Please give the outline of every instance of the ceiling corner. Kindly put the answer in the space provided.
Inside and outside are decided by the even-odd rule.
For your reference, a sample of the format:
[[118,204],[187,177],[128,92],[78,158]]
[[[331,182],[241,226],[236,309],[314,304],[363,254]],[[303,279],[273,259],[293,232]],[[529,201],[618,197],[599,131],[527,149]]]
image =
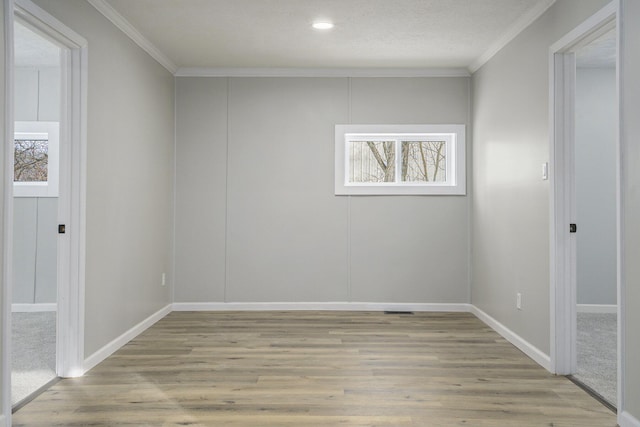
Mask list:
[[486,51],[472,62],[468,67],[469,72],[473,74],[492,58],[496,54],[547,11],[557,0],[543,0],[525,14],[515,21],[513,25],[508,28],[501,37],[494,42]]
[[105,0],[86,0],[90,4],[147,53],[161,65],[168,70],[171,74],[175,74],[179,67],[145,37],[128,21],[119,13]]

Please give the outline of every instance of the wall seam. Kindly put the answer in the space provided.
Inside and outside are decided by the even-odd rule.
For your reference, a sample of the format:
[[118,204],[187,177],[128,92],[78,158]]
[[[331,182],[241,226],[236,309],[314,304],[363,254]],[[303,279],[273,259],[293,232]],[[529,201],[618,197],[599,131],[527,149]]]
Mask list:
[[229,209],[229,184],[228,186],[229,177],[229,117],[230,94],[231,78],[226,76],[226,112],[225,145],[226,143],[225,152],[225,182],[224,186],[225,190],[225,216],[224,220],[225,228],[224,254],[225,258],[224,263],[225,268],[224,275],[223,298],[223,302],[228,302],[228,297],[229,261],[228,247],[229,237],[228,217]]
[[[347,195],[347,300],[351,303],[353,299],[352,294],[352,243],[352,233],[351,222],[352,218],[351,207],[351,195]],[[352,77],[347,77],[347,85],[348,89],[347,94],[348,116],[348,124],[352,124]]]
[[468,129],[466,133],[467,137],[467,166],[467,202],[468,248],[467,253],[468,259],[467,263],[468,273],[468,277],[467,302],[471,304],[473,300],[473,230],[473,205],[474,193],[473,189],[474,161],[473,145],[474,111],[473,104],[474,100],[473,87],[473,74],[468,79],[468,116],[467,121],[468,125]]
[[37,86],[36,107],[36,121],[40,121],[40,94],[41,96],[40,73],[41,73],[40,69],[37,69],[36,73],[37,77],[36,82],[37,82]]
[[178,102],[178,93],[177,86],[178,78],[174,76],[174,138],[173,179],[173,230],[171,254],[172,254],[171,266],[172,270],[170,288],[170,303],[176,302],[175,296],[176,290],[176,239],[177,217],[177,132],[178,122],[177,118],[178,110],[177,106]]

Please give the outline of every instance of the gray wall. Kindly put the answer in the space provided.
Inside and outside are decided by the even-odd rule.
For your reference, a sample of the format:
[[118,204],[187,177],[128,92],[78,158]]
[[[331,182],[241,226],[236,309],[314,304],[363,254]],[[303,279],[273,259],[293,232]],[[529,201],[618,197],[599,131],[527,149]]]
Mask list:
[[161,275],[164,271],[171,278],[174,139],[174,77],[84,0],[36,0],[37,4],[72,29],[87,39],[89,47],[87,181],[87,219],[85,325],[85,358],[90,355],[170,302],[170,286],[161,287]]
[[[472,302],[480,308],[542,351],[548,354],[550,346],[549,227],[549,181],[541,180],[541,165],[549,160],[549,140],[548,57],[549,47],[585,19],[607,4],[607,0],[558,0],[548,11],[497,54],[473,76],[473,144],[472,266]],[[522,310],[516,310],[516,295],[522,292]]]
[[57,218],[58,198],[14,198],[13,263],[13,284],[12,303],[55,303],[57,299],[56,287],[57,281]]
[[640,3],[636,0],[622,0],[622,20],[621,79],[622,89],[621,117],[622,127],[621,132],[623,180],[623,211],[624,243],[623,278],[625,285],[625,292],[622,296],[626,326],[624,351],[625,365],[625,391],[626,401],[623,408],[640,421],[640,363],[640,335],[637,328],[640,323],[640,245],[640,123],[640,87],[637,80],[640,73],[640,17]]
[[[12,303],[55,303],[57,299],[56,289],[57,275],[57,198],[14,198],[13,274],[14,278],[12,298]],[[16,67],[14,77],[14,121],[59,121],[60,109],[60,69],[56,67]]]
[[334,124],[469,123],[469,78],[228,78],[177,78],[176,231],[176,302],[257,302],[334,301],[464,303],[469,301],[468,268],[468,198],[463,196],[417,196],[347,197],[334,195]]
[[15,98],[14,120],[19,121],[60,121],[60,69],[57,67],[16,67],[14,77]]
[[579,304],[617,304],[616,209],[616,167],[617,103],[616,74],[615,68],[578,68],[576,78],[575,168],[576,186],[576,220],[579,228],[576,235],[577,251],[577,300]]

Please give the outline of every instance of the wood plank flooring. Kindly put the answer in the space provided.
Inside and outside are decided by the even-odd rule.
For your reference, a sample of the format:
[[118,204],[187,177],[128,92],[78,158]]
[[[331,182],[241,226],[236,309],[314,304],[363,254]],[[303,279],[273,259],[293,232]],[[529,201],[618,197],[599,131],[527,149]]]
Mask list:
[[465,313],[419,313],[409,315],[367,312],[173,312],[81,378],[62,380],[14,414],[14,426],[438,426],[554,426],[607,427],[616,425],[615,415],[565,378],[552,376],[472,315]]

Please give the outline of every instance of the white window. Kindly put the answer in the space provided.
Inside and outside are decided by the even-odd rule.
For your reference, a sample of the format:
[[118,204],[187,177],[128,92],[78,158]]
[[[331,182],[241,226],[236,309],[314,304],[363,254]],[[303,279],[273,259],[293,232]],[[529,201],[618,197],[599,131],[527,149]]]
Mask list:
[[14,197],[58,197],[58,192],[59,132],[59,122],[16,121],[14,137]]
[[465,152],[465,125],[335,125],[335,195],[466,195]]

